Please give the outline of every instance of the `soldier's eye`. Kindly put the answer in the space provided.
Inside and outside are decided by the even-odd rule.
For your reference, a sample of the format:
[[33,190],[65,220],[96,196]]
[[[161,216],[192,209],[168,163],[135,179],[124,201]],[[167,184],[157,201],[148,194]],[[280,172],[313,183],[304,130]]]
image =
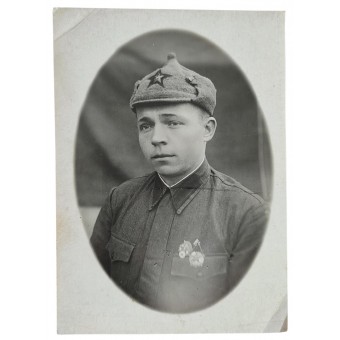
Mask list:
[[169,123],[168,121],[168,126],[172,127],[176,127],[180,125],[181,123],[177,121],[170,121]]
[[148,131],[146,130],[150,129],[151,126],[148,124],[142,124],[140,125],[139,126],[139,130],[142,131]]

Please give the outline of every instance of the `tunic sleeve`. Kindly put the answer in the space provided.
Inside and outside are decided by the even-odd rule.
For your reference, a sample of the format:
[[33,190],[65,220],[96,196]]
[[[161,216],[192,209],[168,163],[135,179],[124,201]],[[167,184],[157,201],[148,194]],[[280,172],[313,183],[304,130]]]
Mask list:
[[249,210],[246,211],[242,219],[237,232],[237,236],[233,247],[230,259],[228,277],[229,275],[229,284],[231,289],[238,283],[247,272],[255,257],[261,245],[266,228],[269,212],[269,207],[265,202],[251,206]]
[[113,220],[112,197],[115,189],[112,189],[100,211],[95,224],[92,235],[90,239],[90,243],[101,265],[108,275],[110,274],[110,260],[108,252],[106,248],[110,238]]

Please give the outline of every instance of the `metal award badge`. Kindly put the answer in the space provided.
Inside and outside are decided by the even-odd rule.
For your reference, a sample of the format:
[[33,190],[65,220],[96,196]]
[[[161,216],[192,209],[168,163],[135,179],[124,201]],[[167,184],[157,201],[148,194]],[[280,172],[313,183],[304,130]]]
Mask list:
[[[179,257],[184,260],[186,256],[188,256],[190,265],[196,268],[199,267],[203,266],[204,261],[204,257],[205,257],[201,247],[200,242],[197,238],[193,243],[194,247],[192,245],[189,241],[184,241],[179,247]],[[199,251],[193,251],[195,250],[193,249],[199,247]]]

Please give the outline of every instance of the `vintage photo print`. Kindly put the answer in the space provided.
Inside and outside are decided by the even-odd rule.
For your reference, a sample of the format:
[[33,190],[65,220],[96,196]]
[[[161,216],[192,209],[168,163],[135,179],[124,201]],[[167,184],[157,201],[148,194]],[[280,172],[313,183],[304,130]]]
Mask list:
[[287,330],[285,132],[284,103],[285,98],[284,59],[284,12],[167,10],[76,9],[54,8],[54,42],[57,181],[57,231],[58,333],[151,333],[282,332]]

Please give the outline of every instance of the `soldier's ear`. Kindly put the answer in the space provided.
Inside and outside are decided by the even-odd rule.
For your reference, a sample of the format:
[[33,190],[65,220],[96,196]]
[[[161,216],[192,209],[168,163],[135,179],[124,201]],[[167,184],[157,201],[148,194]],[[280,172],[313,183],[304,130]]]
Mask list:
[[213,137],[215,133],[217,127],[217,123],[216,119],[210,116],[209,117],[205,119],[204,126],[205,130],[204,137],[204,141],[206,142],[210,141]]

